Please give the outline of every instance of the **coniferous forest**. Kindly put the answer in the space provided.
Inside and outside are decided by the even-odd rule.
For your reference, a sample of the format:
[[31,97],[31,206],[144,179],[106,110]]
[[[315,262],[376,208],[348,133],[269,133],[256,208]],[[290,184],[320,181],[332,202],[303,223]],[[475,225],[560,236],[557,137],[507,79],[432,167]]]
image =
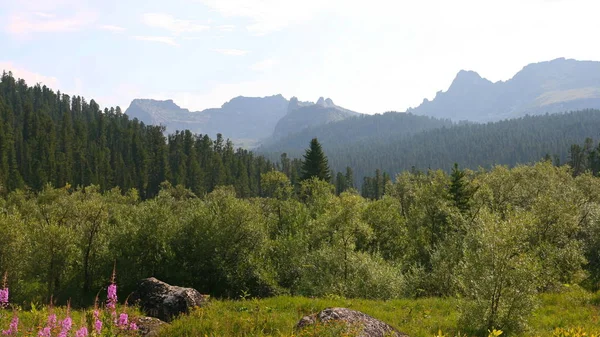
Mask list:
[[[186,131],[165,136],[163,127],[145,125],[124,115],[119,108],[101,111],[97,103],[78,97],[70,97],[40,85],[31,87],[5,73],[0,84],[0,271],[6,273],[12,301],[24,307],[53,301],[79,306],[91,305],[115,266],[121,291],[129,294],[140,279],[153,276],[173,284],[189,286],[217,298],[290,296],[381,299],[438,297],[460,299],[459,329],[481,335],[493,327],[510,333],[526,330],[541,293],[557,293],[573,288],[597,291],[600,287],[600,208],[599,149],[590,138],[581,145],[567,144],[571,137],[555,138],[554,127],[569,119],[578,137],[600,122],[597,110],[517,120],[520,126],[513,129],[506,123],[428,130],[407,144],[415,144],[415,156],[431,142],[439,142],[440,150],[455,145],[474,162],[493,154],[536,163],[511,167],[480,163],[490,168],[469,169],[450,161],[454,156],[436,157],[432,168],[416,168],[391,175],[385,167],[373,169],[374,177],[362,177],[362,192],[357,187],[354,167],[331,171],[326,152],[315,138],[308,144],[302,161],[282,155],[276,163],[235,147],[221,135],[215,140]],[[468,144],[486,134],[490,143]],[[514,146],[518,138],[538,145]],[[455,144],[441,136],[454,134]],[[549,124],[533,127],[534,122],[544,120]],[[547,139],[553,147],[538,143]],[[474,139],[463,136],[467,129]],[[394,143],[382,148],[392,151]]]
[[215,141],[204,135],[196,135],[186,130],[165,137],[163,127],[145,125],[124,115],[119,108],[101,110],[94,100],[88,102],[82,97],[70,97],[40,85],[30,87],[22,80],[18,80],[4,72],[0,85],[0,184],[5,192],[26,187],[35,191],[41,190],[48,184],[59,187],[67,185],[78,186],[97,185],[103,191],[118,187],[125,191],[134,187],[142,198],[156,197],[162,182],[169,181],[174,185],[184,185],[198,196],[211,191],[218,185],[234,185],[240,197],[258,195],[260,175],[272,169],[273,165],[268,161],[245,150],[235,149],[232,143],[219,135]]

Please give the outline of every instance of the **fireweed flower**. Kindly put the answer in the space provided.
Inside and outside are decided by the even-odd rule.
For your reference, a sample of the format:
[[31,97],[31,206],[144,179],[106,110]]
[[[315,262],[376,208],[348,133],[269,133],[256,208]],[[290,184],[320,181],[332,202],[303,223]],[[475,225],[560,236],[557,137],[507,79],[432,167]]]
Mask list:
[[129,329],[132,330],[137,331],[138,329],[138,327],[136,323],[135,322],[131,322],[133,323],[130,323]]
[[51,329],[50,327],[46,327],[39,331],[38,336],[39,337],[51,337]]
[[62,331],[66,331],[67,332],[71,330],[72,326],[72,321],[71,317],[67,316],[61,323],[61,325]]
[[88,335],[88,331],[86,327],[83,327],[76,331],[76,337],[87,337]]
[[4,275],[2,282],[2,289],[0,289],[0,307],[5,307],[8,305],[9,301],[9,290],[7,284],[7,272],[5,272]]
[[102,330],[102,325],[103,325],[102,321],[97,318],[96,318],[94,326],[95,330],[98,335],[100,335]]
[[8,305],[9,301],[9,289],[6,287],[2,288],[4,289],[0,289],[0,307],[5,307]]
[[18,326],[19,320],[17,316],[15,314],[12,319],[8,330],[4,330],[2,331],[2,335],[16,335],[18,331]]
[[48,316],[47,325],[48,327],[53,328],[57,326],[57,318],[56,314],[51,314]]
[[58,336],[59,337],[67,337],[70,330],[71,330],[72,326],[72,320],[70,316],[67,316],[61,323],[61,331]]
[[125,329],[128,325],[128,314],[124,313],[121,313],[119,317],[118,324],[116,324],[120,327],[125,327]]
[[107,295],[108,298],[107,303],[107,307],[111,309],[114,309],[116,305],[117,301],[117,287],[115,283],[111,283],[108,288]]

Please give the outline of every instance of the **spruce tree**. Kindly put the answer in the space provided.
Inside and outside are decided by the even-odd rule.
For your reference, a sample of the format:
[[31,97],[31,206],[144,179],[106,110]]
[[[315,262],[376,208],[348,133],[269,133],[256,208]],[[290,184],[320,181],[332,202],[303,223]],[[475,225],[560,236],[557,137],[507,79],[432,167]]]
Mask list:
[[328,162],[327,158],[323,152],[322,148],[317,139],[313,138],[310,143],[310,147],[306,151],[302,165],[301,169],[302,173],[301,180],[306,180],[315,177],[321,180],[329,182],[331,181],[331,176],[330,171],[328,166]]
[[465,172],[459,169],[457,163],[455,163],[452,172],[450,176],[451,182],[450,186],[449,191],[456,206],[462,213],[468,212],[470,200],[473,193],[472,192],[469,186],[469,182],[467,180],[465,176]]

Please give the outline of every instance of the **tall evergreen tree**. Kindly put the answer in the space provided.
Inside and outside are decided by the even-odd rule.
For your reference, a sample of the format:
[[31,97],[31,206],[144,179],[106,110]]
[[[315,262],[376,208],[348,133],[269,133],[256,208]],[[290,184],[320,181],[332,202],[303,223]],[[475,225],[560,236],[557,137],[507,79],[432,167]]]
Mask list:
[[327,158],[324,153],[320,144],[317,139],[318,138],[313,138],[310,143],[310,147],[306,151],[302,165],[302,173],[301,180],[306,180],[315,177],[319,179],[327,182],[331,181],[331,176]]
[[346,169],[346,173],[345,175],[347,186],[350,190],[350,188],[355,188],[354,183],[354,178],[353,171],[351,167],[347,166]]
[[449,191],[456,206],[464,214],[469,208],[469,204],[472,193],[470,189],[466,180],[464,171],[459,169],[457,163],[455,163],[450,176],[451,182],[450,186]]

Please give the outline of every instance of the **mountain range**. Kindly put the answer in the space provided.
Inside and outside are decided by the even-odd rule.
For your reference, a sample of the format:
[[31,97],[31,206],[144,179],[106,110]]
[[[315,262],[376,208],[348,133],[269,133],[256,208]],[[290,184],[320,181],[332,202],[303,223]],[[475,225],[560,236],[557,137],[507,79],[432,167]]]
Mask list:
[[[214,137],[218,132],[233,140],[236,145],[250,148],[260,146],[285,150],[282,145],[289,143],[297,144],[301,142],[307,144],[312,137],[326,137],[330,135],[337,142],[352,141],[355,134],[341,130],[351,125],[355,129],[376,130],[369,134],[361,134],[362,140],[375,137],[381,138],[382,134],[372,127],[382,121],[393,120],[392,124],[402,122],[400,118],[379,118],[371,115],[363,115],[336,105],[328,98],[321,97],[315,102],[302,102],[293,96],[289,101],[281,95],[264,97],[237,97],[217,108],[194,112],[181,108],[171,100],[161,101],[146,99],[134,99],[125,113],[147,124],[163,124],[167,132],[188,129],[196,133],[207,134]],[[529,64],[507,81],[491,82],[473,71],[460,70],[448,90],[438,92],[433,100],[425,100],[418,106],[407,110],[410,114],[432,117],[449,121],[489,122],[540,114],[600,108],[600,62],[560,58],[551,61]],[[357,117],[362,117],[346,125],[341,122]],[[419,125],[440,125],[439,121]],[[394,133],[388,129],[384,134]],[[400,128],[410,133],[406,128]]]
[[578,110],[590,108],[600,108],[600,62],[590,61],[579,61],[571,59],[560,58],[551,61],[536,63],[527,65],[513,77],[506,81],[492,82],[482,77],[474,71],[460,71],[447,91],[437,93],[434,99],[430,101],[425,99],[421,105],[407,111],[416,114],[456,120],[465,120],[479,122],[486,122],[532,115]]
[[331,99],[320,97],[316,103],[299,101],[295,96],[288,101],[281,94],[267,97],[247,97],[239,96],[222,105],[222,107],[193,112],[180,107],[171,100],[134,99],[125,113],[129,116],[150,125],[164,125],[168,133],[186,129],[199,134],[207,134],[214,138],[218,132],[231,139],[237,146],[252,147],[271,138],[281,138],[310,127],[338,121],[360,114],[335,105]]
[[233,140],[240,146],[251,146],[259,140],[270,136],[278,121],[285,116],[289,102],[281,95],[260,98],[239,96],[222,105],[221,108],[213,108],[195,112],[180,107],[171,100],[134,99],[125,113],[131,117],[150,125],[164,125],[168,133],[186,129],[199,134],[207,134],[213,138],[220,133]]

